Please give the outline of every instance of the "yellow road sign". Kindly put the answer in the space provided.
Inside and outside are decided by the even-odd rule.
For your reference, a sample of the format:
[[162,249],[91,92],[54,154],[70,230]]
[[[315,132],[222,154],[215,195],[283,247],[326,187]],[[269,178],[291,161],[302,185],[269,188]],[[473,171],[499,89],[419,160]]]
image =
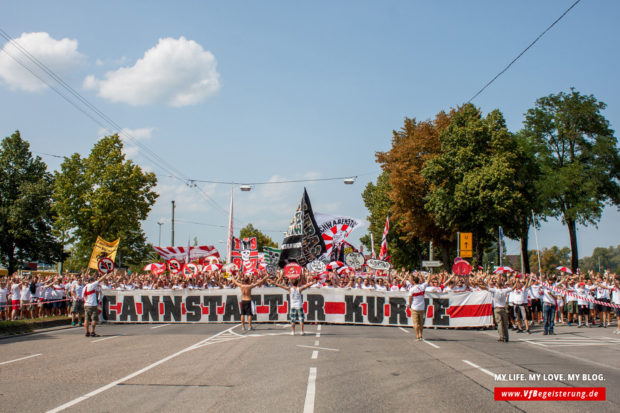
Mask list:
[[473,240],[472,233],[460,233],[459,239],[460,239],[459,247],[460,251],[460,256],[464,258],[469,258],[473,256]]

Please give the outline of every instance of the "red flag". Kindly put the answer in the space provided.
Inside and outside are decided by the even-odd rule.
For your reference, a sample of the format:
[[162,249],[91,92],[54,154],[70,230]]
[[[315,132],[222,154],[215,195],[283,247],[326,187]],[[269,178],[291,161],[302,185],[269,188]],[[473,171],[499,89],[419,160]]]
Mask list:
[[384,261],[387,256],[387,236],[389,229],[389,214],[386,218],[386,221],[384,229],[383,234],[380,251],[379,254],[379,259]]

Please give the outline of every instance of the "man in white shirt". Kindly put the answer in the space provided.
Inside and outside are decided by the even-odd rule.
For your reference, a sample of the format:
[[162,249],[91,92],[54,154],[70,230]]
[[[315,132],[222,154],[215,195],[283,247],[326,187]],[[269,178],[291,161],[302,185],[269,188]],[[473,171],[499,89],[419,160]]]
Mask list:
[[497,324],[499,337],[498,341],[507,343],[509,340],[509,336],[508,327],[509,323],[508,316],[506,312],[506,303],[509,293],[514,289],[509,287],[505,287],[502,276],[493,276],[489,285],[488,286],[480,285],[480,288],[485,289],[492,293],[493,295],[494,316]]
[[[612,275],[613,279],[613,283],[612,298],[611,302],[616,305],[620,306],[620,279],[618,275]],[[620,308],[614,308],[617,320],[620,320]],[[618,321],[618,327],[614,334],[620,334],[620,321]]]
[[[543,294],[542,296],[543,310],[544,327],[544,331],[543,335],[555,335],[554,331],[555,319],[555,315],[557,304],[557,300],[560,296],[559,294],[554,292],[551,288],[552,287],[544,285],[542,290]],[[550,286],[554,286],[554,280],[553,278],[548,281]]]
[[82,297],[84,301],[85,317],[84,323],[85,329],[85,337],[98,337],[99,335],[95,333],[95,330],[98,313],[97,307],[98,305],[98,300],[97,296],[99,289],[99,283],[106,279],[106,278],[113,273],[110,272],[97,279],[93,276],[89,276],[89,283],[85,285],[82,291]]
[[431,276],[429,272],[425,281],[426,282],[420,283],[421,280],[419,275],[413,276],[413,285],[409,290],[409,305],[411,309],[411,315],[416,336],[417,341],[423,341],[422,335],[425,318],[425,306],[424,294]]
[[[604,303],[610,303],[610,299],[611,297],[610,293],[612,287],[605,282],[600,275],[597,280],[596,287],[596,297],[597,301]],[[609,324],[609,313],[610,307],[603,304],[597,304],[596,308],[601,318],[600,322],[599,327],[604,327],[606,328]]]

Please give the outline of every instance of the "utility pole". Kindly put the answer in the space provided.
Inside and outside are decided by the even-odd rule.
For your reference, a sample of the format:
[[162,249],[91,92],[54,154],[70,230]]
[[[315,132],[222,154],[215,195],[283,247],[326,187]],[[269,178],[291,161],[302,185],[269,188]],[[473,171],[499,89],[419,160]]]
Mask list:
[[174,246],[174,223],[175,223],[174,219],[175,201],[173,200],[171,201],[172,205],[172,216],[171,235],[171,246],[175,247]]

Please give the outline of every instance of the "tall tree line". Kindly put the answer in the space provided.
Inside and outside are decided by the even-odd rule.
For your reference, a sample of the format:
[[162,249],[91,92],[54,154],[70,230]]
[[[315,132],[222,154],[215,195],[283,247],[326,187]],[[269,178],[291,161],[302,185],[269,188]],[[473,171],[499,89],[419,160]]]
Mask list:
[[[455,254],[456,232],[472,232],[474,239],[474,263],[481,265],[486,252],[498,244],[498,228],[502,227],[507,237],[520,240],[525,272],[529,272],[528,234],[532,224],[537,226],[548,217],[560,217],[567,227],[570,241],[570,265],[575,271],[579,264],[576,224],[597,224],[605,205],[618,205],[620,201],[620,158],[616,136],[602,113],[606,106],[591,95],[583,95],[573,89],[568,93],[554,94],[538,99],[525,115],[522,129],[515,133],[508,130],[502,113],[496,109],[485,115],[471,103],[437,114],[433,120],[420,121],[406,117],[402,129],[393,132],[391,150],[375,153],[383,172],[376,184],[370,183],[362,196],[370,212],[371,230],[388,213],[397,224],[398,232],[392,234],[409,246],[433,241],[447,264]],[[377,209],[374,200],[366,194],[376,190],[383,181],[382,194],[386,199],[384,211]],[[392,245],[393,254],[399,255],[398,245]]]

